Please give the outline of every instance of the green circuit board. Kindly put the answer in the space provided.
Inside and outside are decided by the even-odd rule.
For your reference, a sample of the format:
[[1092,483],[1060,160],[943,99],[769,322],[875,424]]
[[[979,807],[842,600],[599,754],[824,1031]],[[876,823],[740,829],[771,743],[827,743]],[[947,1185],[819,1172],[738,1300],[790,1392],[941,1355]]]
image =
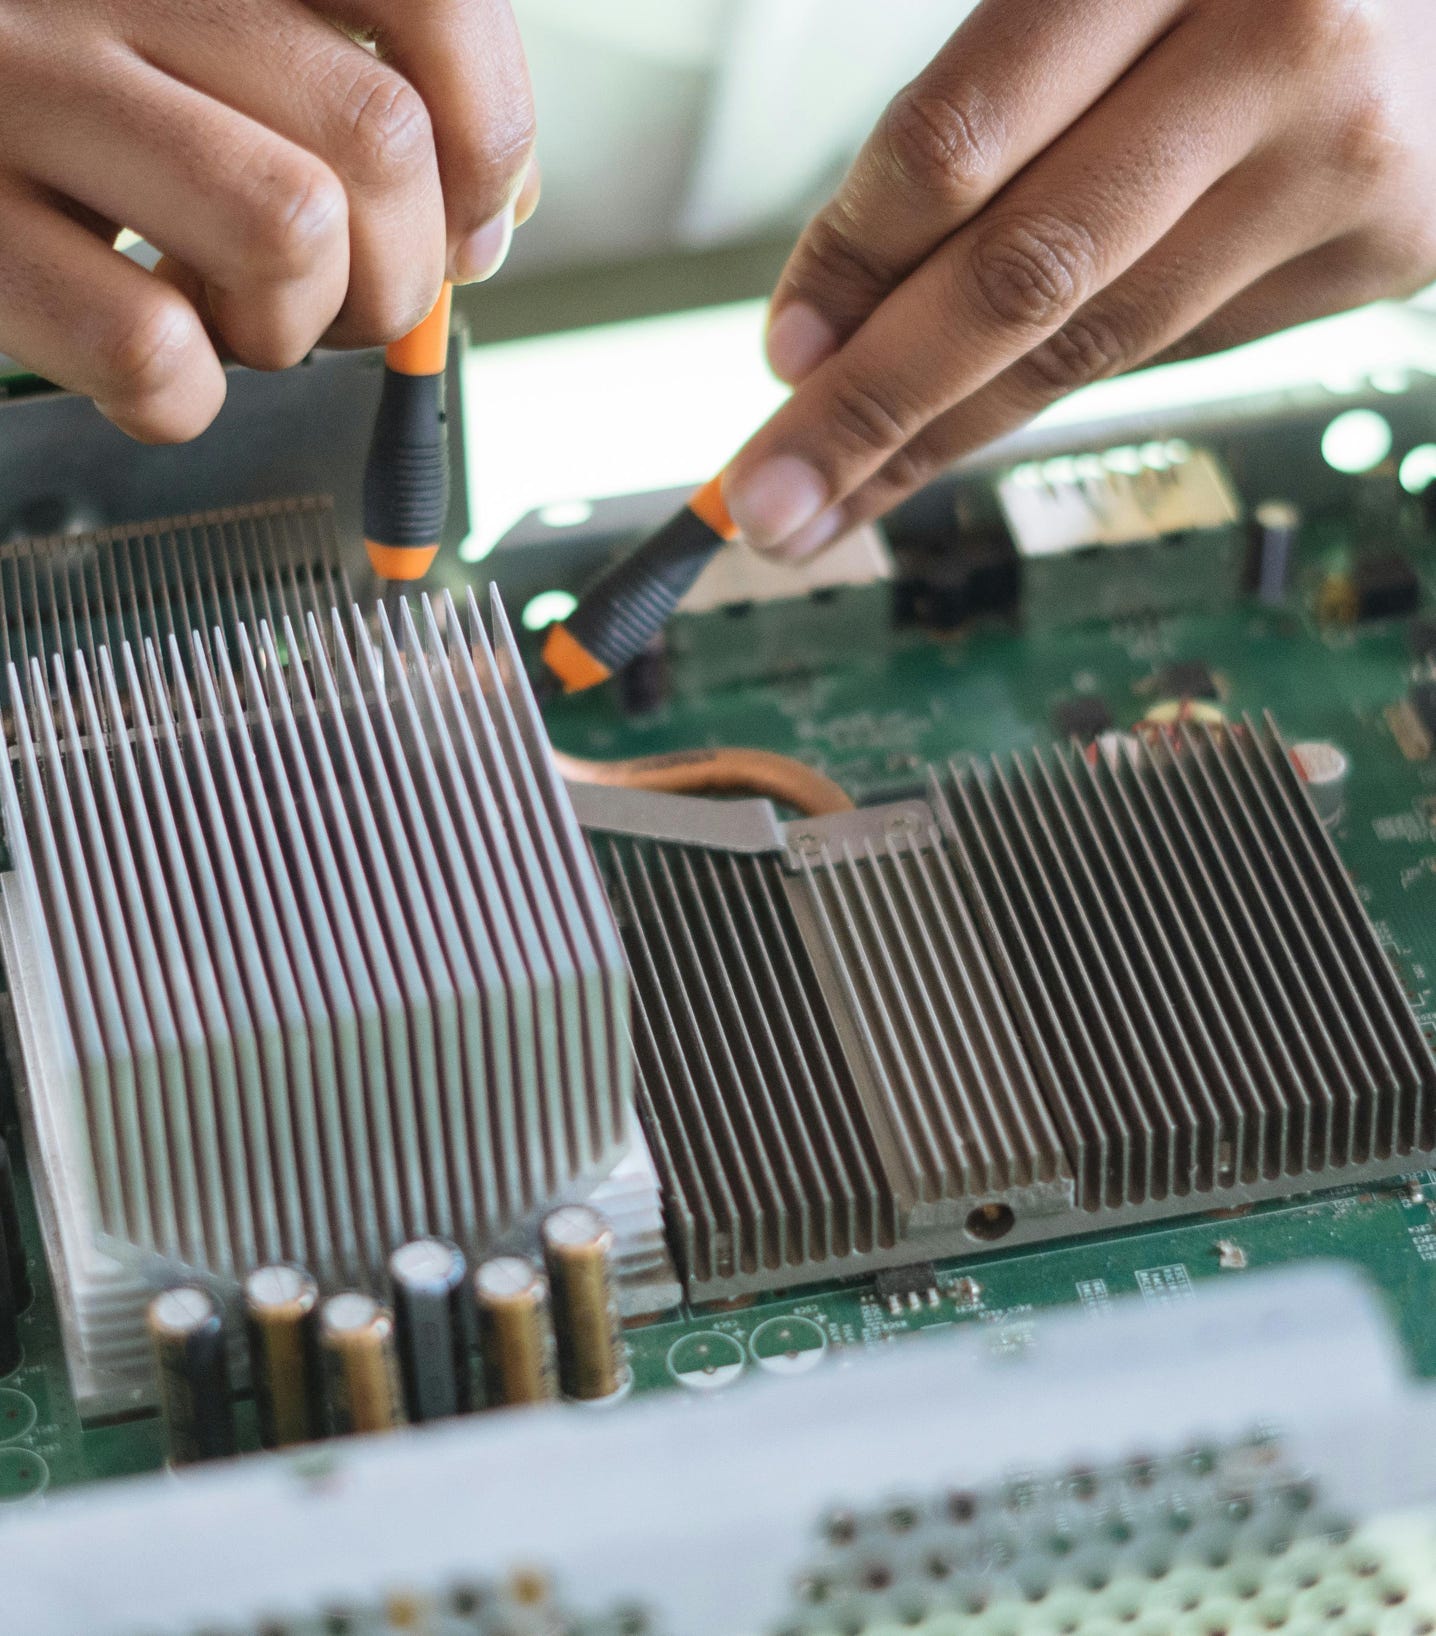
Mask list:
[[[1436,759],[1412,758],[1393,733],[1387,712],[1404,698],[1416,672],[1405,621],[1323,625],[1311,611],[1319,578],[1348,548],[1340,529],[1308,538],[1296,590],[1282,612],[1244,603],[1223,613],[1058,630],[1034,638],[998,621],[951,639],[907,631],[801,678],[732,686],[694,697],[677,694],[656,712],[629,720],[606,693],[558,705],[549,721],[559,747],[590,757],[638,756],[699,746],[746,745],[796,755],[829,773],[863,803],[911,790],[926,762],[1001,752],[1050,740],[1053,699],[1099,693],[1121,728],[1132,725],[1152,707],[1152,675],[1172,661],[1200,661],[1216,676],[1227,716],[1271,710],[1289,741],[1330,739],[1352,759],[1349,795],[1334,837],[1428,1029],[1435,1023],[1431,974],[1436,968]],[[883,1346],[932,1329],[985,1323],[1019,1348],[1036,1311],[1078,1302],[1096,1315],[1124,1296],[1160,1305],[1185,1300],[1199,1280],[1242,1277],[1246,1270],[1321,1256],[1355,1262],[1386,1296],[1416,1371],[1436,1376],[1436,1178],[1423,1171],[1381,1184],[1040,1248],[977,1255],[937,1266],[931,1290],[901,1302],[881,1298],[871,1282],[803,1289],[736,1305],[688,1310],[628,1330],[635,1392],[714,1390],[753,1370],[805,1371],[844,1348]],[[67,1388],[59,1332],[32,1216],[26,1216],[37,1298],[22,1320],[25,1361],[0,1387],[0,1501],[24,1501],[45,1490],[159,1467],[165,1457],[160,1423],[154,1414],[82,1426]],[[252,1447],[256,1433],[249,1404],[240,1404],[241,1436]]]

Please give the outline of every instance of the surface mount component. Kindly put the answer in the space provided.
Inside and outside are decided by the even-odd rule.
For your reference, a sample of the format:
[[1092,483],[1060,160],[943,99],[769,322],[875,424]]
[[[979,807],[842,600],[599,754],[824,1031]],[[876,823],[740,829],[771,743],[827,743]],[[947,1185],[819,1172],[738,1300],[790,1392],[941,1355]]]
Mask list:
[[639,1106],[665,1181],[671,1227],[691,1298],[714,1298],[954,1254],[984,1243],[1043,1240],[1399,1171],[1436,1146],[1436,1066],[1407,999],[1273,725],[1155,731],[1115,758],[1070,747],[932,770],[928,800],[780,826],[762,802],[728,806],[582,791],[580,809],[608,875],[632,964]]
[[406,605],[373,636],[359,616],[239,628],[230,646],[195,636],[10,670],[13,757],[0,770],[10,870],[0,881],[5,949],[25,1065],[31,1161],[80,1397],[100,1400],[131,1380],[143,1283],[189,1268],[231,1287],[259,1263],[295,1261],[328,1288],[386,1289],[386,1257],[408,1239],[439,1233],[474,1255],[565,1197],[584,1196],[628,1147],[630,1077],[623,956],[600,882],[558,777],[502,611],[495,603],[492,641],[472,595],[465,610],[446,599]]
[[1416,568],[1408,556],[1399,551],[1375,550],[1358,557],[1351,571],[1351,582],[1355,600],[1354,619],[1365,621],[1409,616],[1419,610],[1422,594],[1421,581]]
[[1054,736],[1061,739],[1075,738],[1084,741],[1093,739],[1115,727],[1114,720],[1108,701],[1102,695],[1088,694],[1060,700],[1053,705],[1051,711],[1051,725]]

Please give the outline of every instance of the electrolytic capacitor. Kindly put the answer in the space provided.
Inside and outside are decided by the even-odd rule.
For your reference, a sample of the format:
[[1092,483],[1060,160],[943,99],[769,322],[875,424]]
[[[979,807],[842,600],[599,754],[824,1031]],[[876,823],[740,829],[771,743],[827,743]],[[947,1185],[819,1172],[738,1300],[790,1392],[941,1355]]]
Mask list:
[[1281,606],[1286,600],[1301,521],[1301,513],[1295,505],[1285,500],[1268,500],[1257,507],[1253,519],[1252,555],[1248,578],[1259,601],[1268,606]]
[[401,1246],[390,1256],[389,1269],[392,1283],[401,1377],[409,1420],[423,1422],[465,1413],[471,1408],[470,1355],[473,1330],[466,1261],[461,1249],[446,1240],[427,1236]]
[[561,1388],[564,1396],[588,1402],[612,1396],[625,1383],[626,1369],[618,1316],[613,1272],[614,1232],[605,1219],[589,1206],[574,1203],[552,1211],[542,1222],[541,1237],[550,1288]]
[[5,1256],[5,1249],[3,1224],[0,1224],[0,1378],[17,1370],[24,1357],[19,1324],[20,1309],[14,1293],[10,1267]]
[[557,1395],[553,1338],[546,1281],[541,1271],[529,1260],[516,1256],[499,1256],[482,1263],[474,1279],[480,1345],[487,1400],[490,1406],[529,1404],[551,1400]]
[[18,1311],[23,1312],[33,1300],[33,1289],[29,1277],[26,1251],[22,1235],[15,1178],[8,1146],[0,1137],[0,1226],[15,1304]]
[[203,1286],[178,1286],[154,1296],[147,1310],[147,1325],[158,1369],[161,1404],[167,1429],[170,1461],[176,1466],[232,1456],[237,1449],[226,1325],[220,1304]]
[[330,1428],[337,1435],[392,1430],[400,1424],[400,1397],[395,1352],[393,1315],[383,1304],[360,1292],[345,1292],[328,1298],[320,1309],[319,1333]]
[[261,1440],[265,1448],[278,1448],[311,1441],[322,1435],[323,1421],[317,1333],[318,1285],[304,1269],[285,1262],[256,1268],[244,1281],[244,1296],[253,1385],[258,1412]]
[[1304,741],[1293,746],[1290,753],[1292,761],[1323,824],[1330,826],[1338,823],[1344,811],[1346,792],[1350,771],[1350,762],[1344,751],[1330,741]]

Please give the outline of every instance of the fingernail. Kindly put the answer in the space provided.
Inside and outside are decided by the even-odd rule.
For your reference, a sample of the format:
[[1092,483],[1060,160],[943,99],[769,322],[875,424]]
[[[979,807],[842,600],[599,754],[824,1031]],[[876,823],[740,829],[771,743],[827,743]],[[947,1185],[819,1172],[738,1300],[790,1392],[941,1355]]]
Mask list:
[[745,475],[727,480],[724,493],[731,513],[749,543],[759,550],[773,550],[811,523],[825,507],[828,496],[825,482],[814,468],[799,457],[783,455],[770,458]]
[[803,562],[819,552],[838,537],[845,528],[845,517],[841,508],[833,507],[824,512],[782,544],[774,554],[782,561],[794,564]]
[[773,319],[767,331],[766,350],[770,366],[779,378],[789,384],[797,384],[837,349],[838,338],[833,328],[816,309],[805,303],[797,302],[784,307]]
[[511,202],[505,210],[474,232],[459,247],[454,256],[454,282],[461,284],[481,282],[495,276],[508,256],[513,237],[515,221],[515,207]]

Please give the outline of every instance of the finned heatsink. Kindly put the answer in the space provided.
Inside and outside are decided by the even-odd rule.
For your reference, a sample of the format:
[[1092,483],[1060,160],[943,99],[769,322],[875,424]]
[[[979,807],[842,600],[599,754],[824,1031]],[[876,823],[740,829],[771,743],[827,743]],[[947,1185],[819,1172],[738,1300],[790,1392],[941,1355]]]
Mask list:
[[256,630],[261,620],[277,631],[286,618],[301,626],[306,612],[353,604],[330,501],[322,498],[296,498],[78,534],[30,538],[0,546],[0,702],[8,702],[8,673],[12,663],[26,671],[31,661],[152,640],[164,644],[172,633],[221,630],[227,639],[242,622]]
[[1401,1170],[1436,1146],[1436,1067],[1405,994],[1271,723],[1161,736],[1106,757],[1063,748],[931,771],[928,801],[779,826],[759,803],[739,809],[583,793],[580,812],[596,835],[633,969],[639,1107],[665,1179],[671,1230],[692,1297],[725,1296],[1009,1242],[1033,1241],[1276,1196]]
[[14,758],[0,774],[11,874],[3,879],[4,937],[26,1063],[32,1131],[51,1247],[84,1354],[96,1369],[116,1368],[115,1261],[139,1274],[191,1266],[225,1281],[276,1257],[300,1261],[327,1283],[378,1284],[388,1251],[410,1237],[439,1232],[478,1252],[559,1198],[583,1193],[625,1150],[630,1079],[623,958],[600,882],[557,773],[501,607],[494,601],[492,641],[471,595],[466,610],[429,598],[369,630],[360,615],[234,629],[229,638],[105,649],[10,673]]

